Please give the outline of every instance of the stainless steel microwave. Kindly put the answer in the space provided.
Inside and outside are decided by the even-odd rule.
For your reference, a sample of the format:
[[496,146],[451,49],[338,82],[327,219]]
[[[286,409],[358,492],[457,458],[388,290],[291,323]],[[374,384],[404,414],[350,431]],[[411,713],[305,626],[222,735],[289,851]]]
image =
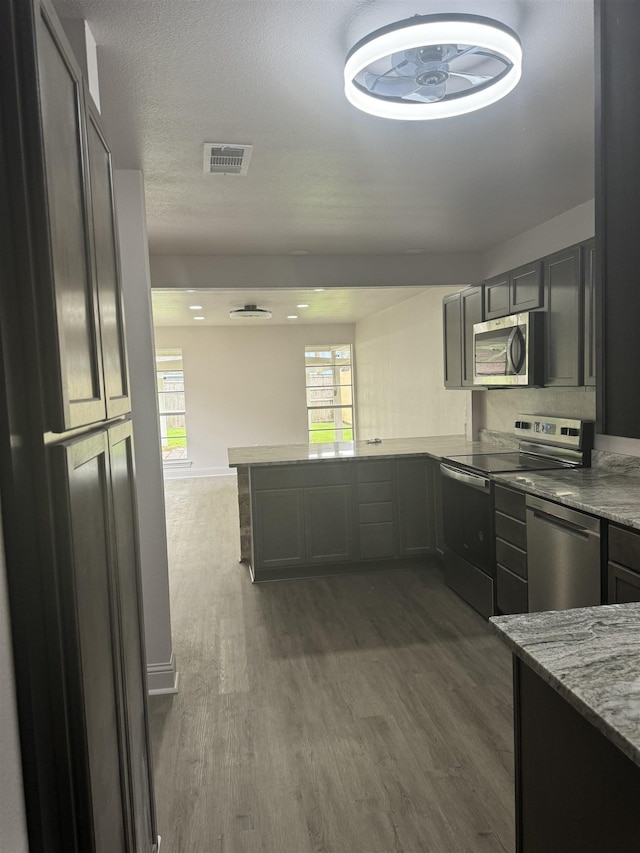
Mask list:
[[474,385],[489,387],[535,386],[543,383],[542,368],[543,347],[542,328],[544,314],[540,312],[526,312],[483,322],[473,325],[473,345]]

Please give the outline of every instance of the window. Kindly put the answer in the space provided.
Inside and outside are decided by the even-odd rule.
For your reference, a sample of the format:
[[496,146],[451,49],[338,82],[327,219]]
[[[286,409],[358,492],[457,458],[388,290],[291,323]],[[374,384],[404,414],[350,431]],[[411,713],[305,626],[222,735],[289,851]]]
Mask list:
[[156,370],[161,442],[163,462],[187,460],[187,443],[182,349],[158,349],[156,353]]
[[350,345],[334,345],[328,346],[305,347],[306,396],[308,421],[309,443],[345,441],[354,441],[352,362]]

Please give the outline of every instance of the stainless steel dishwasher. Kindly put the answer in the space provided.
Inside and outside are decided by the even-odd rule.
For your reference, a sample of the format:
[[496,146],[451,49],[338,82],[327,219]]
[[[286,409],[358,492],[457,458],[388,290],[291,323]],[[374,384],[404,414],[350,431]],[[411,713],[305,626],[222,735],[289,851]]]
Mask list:
[[601,571],[600,520],[584,513],[529,495],[526,500],[529,611],[557,610],[601,604]]

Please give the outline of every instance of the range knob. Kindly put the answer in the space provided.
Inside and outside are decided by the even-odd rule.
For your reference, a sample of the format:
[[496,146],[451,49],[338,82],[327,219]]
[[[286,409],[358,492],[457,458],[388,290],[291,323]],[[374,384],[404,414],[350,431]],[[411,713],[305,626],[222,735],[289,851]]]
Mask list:
[[515,421],[515,428],[518,429],[529,429],[532,427],[531,426],[530,422],[522,421]]
[[573,437],[576,437],[580,435],[580,430],[577,428],[565,427],[561,427],[561,435]]

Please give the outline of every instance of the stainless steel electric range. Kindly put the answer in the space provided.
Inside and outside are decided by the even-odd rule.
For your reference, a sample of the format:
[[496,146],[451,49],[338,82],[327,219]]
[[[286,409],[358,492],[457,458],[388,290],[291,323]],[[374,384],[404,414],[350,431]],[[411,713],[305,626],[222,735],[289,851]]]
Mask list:
[[500,451],[498,447],[479,453],[446,457],[442,461],[440,468],[442,475],[444,535],[444,573],[446,583],[485,617],[496,614],[495,589],[496,567],[492,474],[507,472],[525,472],[589,466],[594,434],[594,422],[540,415],[516,415],[514,433],[519,439],[518,451]]

